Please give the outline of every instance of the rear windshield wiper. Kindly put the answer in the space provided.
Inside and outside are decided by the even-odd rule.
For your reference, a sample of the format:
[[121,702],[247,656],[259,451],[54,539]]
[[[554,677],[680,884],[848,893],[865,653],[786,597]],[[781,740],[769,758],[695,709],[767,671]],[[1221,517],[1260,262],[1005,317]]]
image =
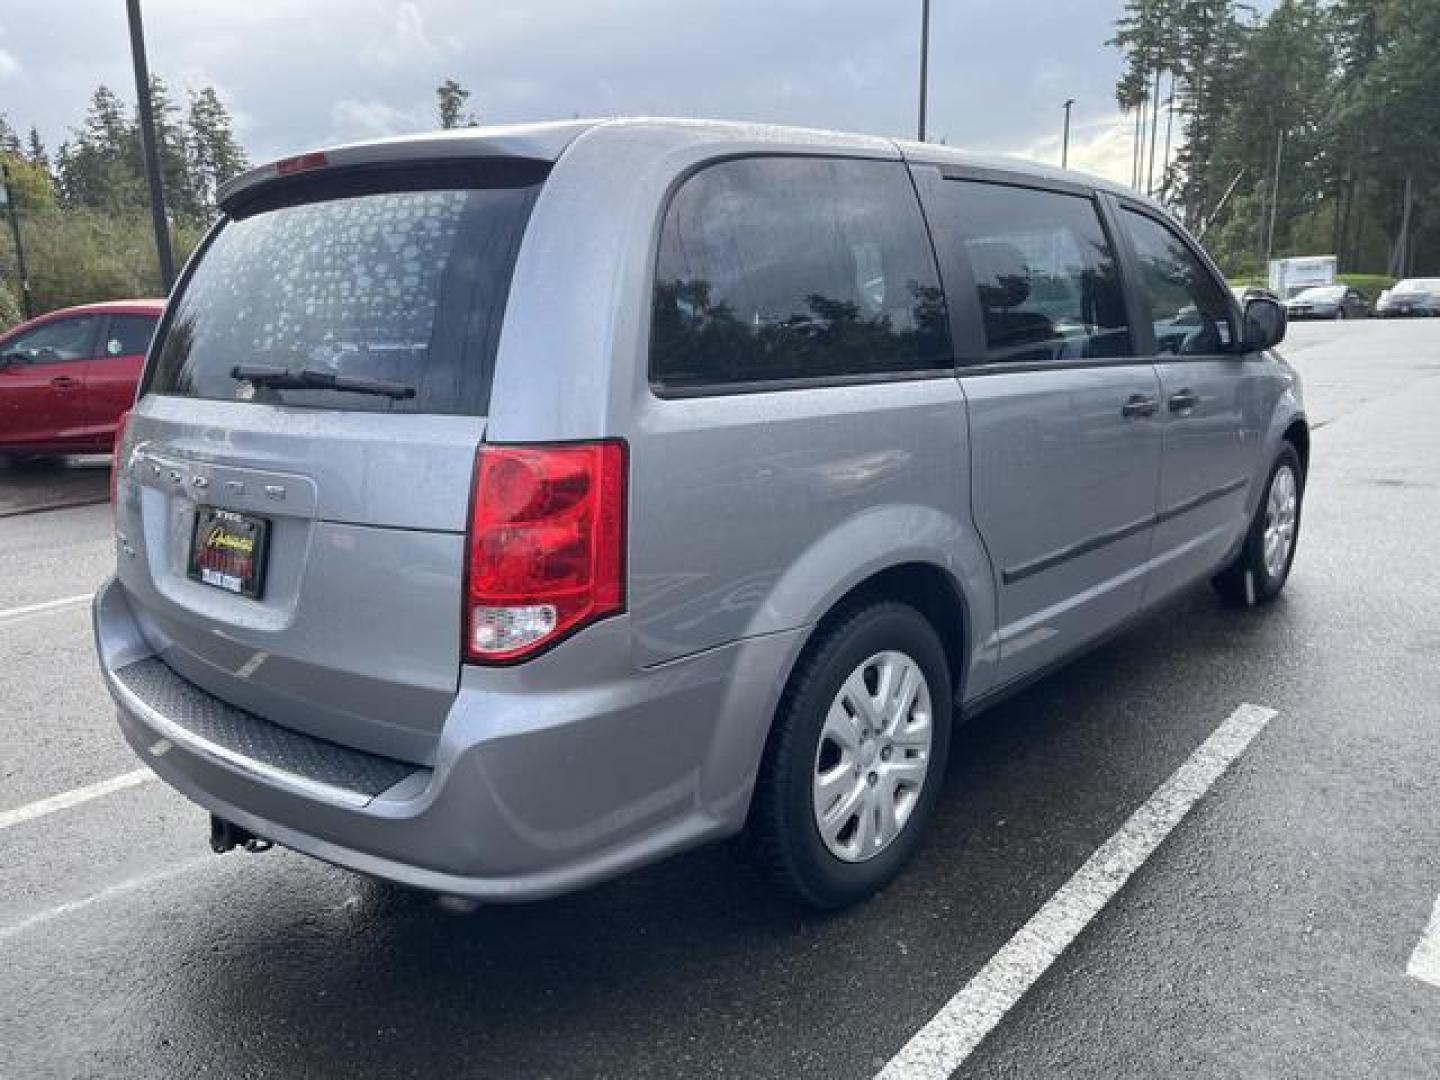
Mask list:
[[257,387],[280,389],[332,389],[337,391],[370,394],[398,399],[408,399],[416,396],[415,387],[398,382],[339,374],[311,369],[291,370],[280,366],[260,364],[236,364],[230,370],[231,378],[250,382]]

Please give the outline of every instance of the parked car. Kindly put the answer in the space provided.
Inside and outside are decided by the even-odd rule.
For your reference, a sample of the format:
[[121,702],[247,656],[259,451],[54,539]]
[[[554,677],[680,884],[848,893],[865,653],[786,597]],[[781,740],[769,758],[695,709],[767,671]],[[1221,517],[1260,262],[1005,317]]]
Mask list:
[[1200,581],[1239,602],[1265,603],[1282,590],[1293,559],[1310,444],[1296,373],[1272,351],[1286,324],[1274,300],[1236,305],[1210,260],[1162,207],[1112,183],[1032,164],[973,158],[944,146],[741,124],[646,120],[480,129],[324,150],[250,171],[222,189],[223,221],[188,265],[167,312],[117,455],[118,571],[94,602],[100,664],[133,750],[164,779],[211,811],[215,849],[268,841],[411,887],[492,900],[534,899],[583,886],[746,828],[762,864],[787,893],[820,907],[847,905],[883,886],[913,853],[940,791],[953,726]]
[[1383,291],[1377,300],[1375,312],[1380,317],[1440,316],[1440,278],[1402,279],[1390,289]]
[[1358,290],[1344,285],[1328,285],[1305,288],[1286,302],[1288,319],[1334,319],[1363,318],[1370,314],[1369,304]]
[[165,303],[161,300],[135,300],[93,304],[57,310],[13,328],[0,337],[0,455],[16,458],[58,454],[110,452],[120,417],[133,403],[146,351]]

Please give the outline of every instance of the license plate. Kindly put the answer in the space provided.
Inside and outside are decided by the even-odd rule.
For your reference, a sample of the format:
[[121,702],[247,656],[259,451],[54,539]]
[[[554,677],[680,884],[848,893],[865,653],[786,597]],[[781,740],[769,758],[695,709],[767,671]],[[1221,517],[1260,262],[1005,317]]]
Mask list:
[[254,598],[260,597],[263,584],[269,523],[266,519],[209,507],[199,507],[197,512],[187,575],[192,579],[238,595]]

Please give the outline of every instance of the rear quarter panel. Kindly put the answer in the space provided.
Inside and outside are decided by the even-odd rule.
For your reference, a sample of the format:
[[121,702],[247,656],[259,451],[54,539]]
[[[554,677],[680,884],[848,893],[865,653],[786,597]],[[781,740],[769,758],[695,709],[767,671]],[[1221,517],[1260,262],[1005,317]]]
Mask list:
[[888,567],[917,561],[946,569],[970,602],[972,640],[990,631],[989,567],[968,523],[967,435],[963,397],[956,379],[943,377],[892,383],[667,400],[651,396],[638,410],[632,430],[631,563],[632,613],[638,661],[648,665],[733,640],[813,624],[854,585]]

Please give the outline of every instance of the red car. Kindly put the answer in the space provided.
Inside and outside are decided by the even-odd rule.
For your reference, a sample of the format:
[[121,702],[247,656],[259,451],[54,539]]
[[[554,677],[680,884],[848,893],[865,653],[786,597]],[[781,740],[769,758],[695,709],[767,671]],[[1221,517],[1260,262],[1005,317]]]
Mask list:
[[84,305],[50,312],[0,335],[0,455],[15,456],[101,452],[111,450],[119,418],[133,403],[146,352],[164,306],[163,300],[132,300]]

